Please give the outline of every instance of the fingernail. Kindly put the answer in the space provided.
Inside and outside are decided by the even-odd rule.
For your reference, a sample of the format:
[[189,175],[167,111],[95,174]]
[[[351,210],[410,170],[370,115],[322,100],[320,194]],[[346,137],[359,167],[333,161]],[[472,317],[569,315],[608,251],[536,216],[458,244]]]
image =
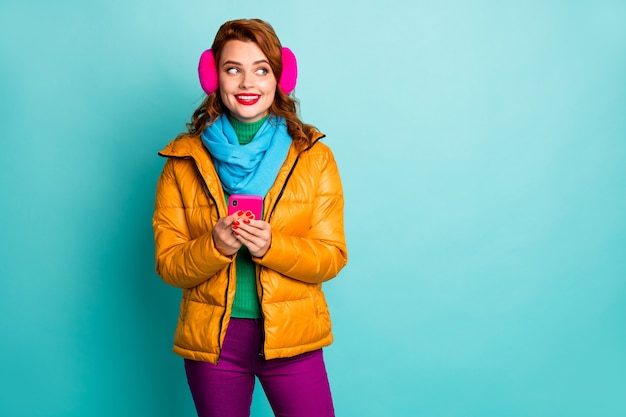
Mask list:
[[237,213],[238,216],[241,216],[245,213],[241,210],[239,210]]
[[238,227],[238,225],[234,224],[232,225],[232,229],[237,229]]
[[239,236],[240,235],[236,232],[233,232],[234,237],[235,236]]
[[247,217],[253,217],[253,213],[251,211],[247,211],[246,214]]
[[250,222],[250,220],[249,219],[245,219],[242,221],[246,224],[249,224]]
[[233,225],[237,226],[241,223],[239,221],[235,220],[233,223]]

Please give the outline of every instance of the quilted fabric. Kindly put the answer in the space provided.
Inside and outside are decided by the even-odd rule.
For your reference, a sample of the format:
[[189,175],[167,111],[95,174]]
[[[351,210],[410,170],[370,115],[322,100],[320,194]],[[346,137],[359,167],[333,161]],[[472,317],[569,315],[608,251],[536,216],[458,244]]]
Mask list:
[[[322,289],[322,283],[335,277],[348,261],[344,231],[343,194],[339,173],[331,150],[318,140],[324,135],[319,134],[312,146],[300,153],[292,146],[275,182],[264,200],[264,220],[270,223],[272,230],[272,245],[263,257],[253,259],[257,266],[257,287],[262,309],[265,333],[264,354],[267,359],[292,356],[327,346],[333,341],[329,311]],[[235,292],[235,258],[223,256],[215,248],[211,231],[216,221],[227,213],[223,190],[208,152],[197,135],[186,135],[173,141],[159,154],[168,158],[158,181],[153,221],[157,273],[170,285],[182,288],[180,313],[174,339],[174,352],[185,358],[217,363],[229,320]]]

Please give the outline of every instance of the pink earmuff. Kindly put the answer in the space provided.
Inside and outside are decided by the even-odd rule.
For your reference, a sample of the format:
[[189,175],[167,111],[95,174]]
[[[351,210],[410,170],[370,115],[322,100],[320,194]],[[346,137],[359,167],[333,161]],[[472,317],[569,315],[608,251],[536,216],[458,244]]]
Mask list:
[[[202,53],[199,61],[198,70],[201,87],[207,94],[211,94],[218,89],[218,74],[217,67],[214,56],[210,48]],[[284,93],[289,94],[295,89],[297,78],[297,63],[295,55],[289,48],[283,47],[281,56],[283,63],[283,67],[281,77],[278,84]]]

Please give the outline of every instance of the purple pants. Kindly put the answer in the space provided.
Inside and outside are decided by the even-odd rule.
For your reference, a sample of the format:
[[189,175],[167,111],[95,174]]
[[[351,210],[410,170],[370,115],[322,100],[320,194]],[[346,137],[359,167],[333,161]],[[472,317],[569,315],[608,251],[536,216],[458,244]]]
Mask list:
[[230,320],[218,365],[199,361],[185,360],[185,367],[189,386],[199,417],[249,417],[255,380],[255,375],[259,379],[276,417],[334,417],[334,411],[328,379],[321,349],[289,358],[282,358],[263,361],[259,354],[262,347],[262,321],[253,319],[238,319],[234,318]]

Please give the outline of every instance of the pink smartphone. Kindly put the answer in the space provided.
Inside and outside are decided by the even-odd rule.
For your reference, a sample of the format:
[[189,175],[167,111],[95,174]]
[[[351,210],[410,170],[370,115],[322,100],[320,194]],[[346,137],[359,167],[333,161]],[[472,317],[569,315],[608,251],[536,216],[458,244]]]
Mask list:
[[258,220],[262,219],[263,205],[263,198],[257,195],[241,194],[234,194],[229,196],[228,211],[228,216],[238,212],[240,210],[244,212],[249,211],[253,213],[254,219]]

